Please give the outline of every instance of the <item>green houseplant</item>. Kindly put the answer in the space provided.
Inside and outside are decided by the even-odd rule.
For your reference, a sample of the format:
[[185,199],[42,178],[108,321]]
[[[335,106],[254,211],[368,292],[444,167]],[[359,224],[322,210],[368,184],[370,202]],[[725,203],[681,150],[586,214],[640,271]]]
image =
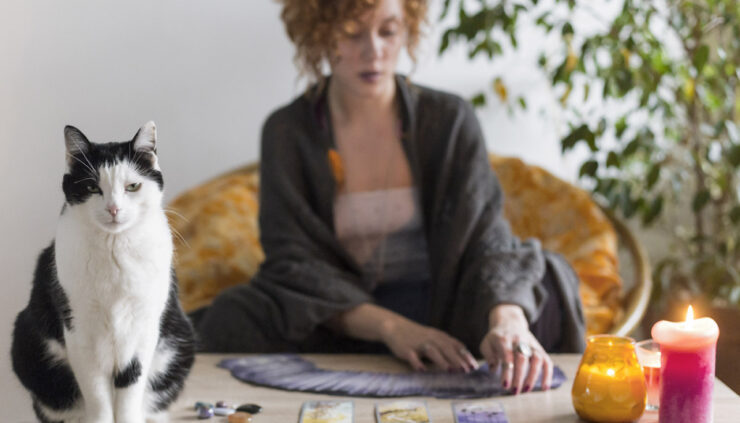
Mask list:
[[[659,309],[674,301],[704,300],[711,304],[740,307],[740,132],[736,123],[740,112],[738,81],[740,74],[740,4],[733,0],[668,0],[664,2],[624,0],[615,16],[604,18],[595,12],[593,0],[551,0],[544,5],[536,0],[444,0],[441,21],[450,22],[449,15],[456,12],[458,19],[444,26],[438,54],[444,54],[452,44],[464,44],[471,59],[481,55],[495,61],[507,49],[517,49],[522,27],[537,27],[560,47],[541,52],[539,64],[556,94],[569,128],[559,141],[565,154],[582,144],[588,147],[589,155],[581,164],[579,176],[598,201],[626,218],[640,219],[643,225],[669,227],[671,247],[659,253],[654,273],[654,304]],[[484,89],[471,100],[478,106],[494,97],[511,104],[503,79],[492,74],[493,92]],[[572,17],[579,12],[599,21],[602,30],[580,33]],[[606,115],[603,107],[587,108],[594,100],[616,112]],[[513,103],[526,108],[526,98],[517,98]]]

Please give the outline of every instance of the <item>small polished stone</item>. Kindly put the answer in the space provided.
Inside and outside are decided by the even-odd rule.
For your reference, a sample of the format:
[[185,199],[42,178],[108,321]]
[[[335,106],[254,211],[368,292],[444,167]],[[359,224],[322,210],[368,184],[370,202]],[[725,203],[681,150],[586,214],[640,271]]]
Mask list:
[[218,408],[234,408],[231,404],[225,401],[217,401],[215,407]]
[[261,411],[262,407],[260,405],[256,404],[249,403],[247,404],[243,404],[239,406],[236,410],[236,411],[241,412],[245,412],[251,414],[257,414]]
[[210,403],[201,401],[197,401],[194,406],[194,410],[198,411],[197,410],[202,407],[209,408],[213,408],[213,405]]
[[213,410],[215,414],[221,416],[227,416],[231,414],[235,413],[236,410],[232,408],[228,407],[217,407]]
[[213,417],[214,415],[214,408],[210,407],[199,407],[198,410],[198,419],[209,419]]
[[251,423],[252,421],[252,415],[248,413],[242,412],[237,412],[228,416],[228,422],[231,423]]

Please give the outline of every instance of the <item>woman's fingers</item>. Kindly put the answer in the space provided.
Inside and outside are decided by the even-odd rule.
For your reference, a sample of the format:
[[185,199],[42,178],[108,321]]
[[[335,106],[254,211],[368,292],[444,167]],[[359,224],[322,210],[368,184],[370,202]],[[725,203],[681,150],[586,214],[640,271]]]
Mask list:
[[511,339],[507,337],[500,337],[497,344],[501,360],[502,370],[502,385],[504,389],[509,389],[512,385],[515,364],[514,361],[515,359],[513,351],[513,345]]
[[413,350],[409,350],[409,351],[406,355],[405,360],[411,365],[414,370],[419,371],[426,371],[426,367],[425,367],[417,353]]
[[422,343],[421,350],[421,354],[422,354],[429,359],[439,368],[443,370],[448,371],[452,366],[440,351],[436,345],[429,341]]
[[490,372],[494,372],[497,370],[500,363],[500,360],[498,356],[495,352],[489,340],[490,339],[487,335],[482,341],[480,347],[480,351],[484,359],[488,363]]
[[467,373],[478,368],[478,363],[473,356],[468,350],[463,343],[454,338],[449,338],[442,348],[443,351],[448,360],[452,361],[456,364],[456,368],[461,369]]
[[529,358],[519,352],[514,355],[514,365],[512,389],[516,395],[521,392],[524,379],[529,366]]
[[535,350],[532,356],[529,361],[529,371],[523,383],[522,392],[528,392],[532,390],[536,382],[545,361],[543,355],[547,354],[543,352],[545,351]]
[[542,390],[549,390],[551,386],[552,382],[553,372],[553,363],[550,357],[545,353],[545,358],[543,363]]
[[461,352],[467,362],[472,370],[478,370],[479,366],[478,362],[472,354],[467,348],[463,347],[463,349]]
[[433,362],[441,369],[446,371],[453,370],[462,370],[467,372],[478,367],[474,358],[461,342],[440,331],[432,331],[427,335],[427,339],[416,349],[419,353]]
[[469,366],[464,358],[455,348],[450,346],[447,346],[440,349],[450,365],[449,369],[454,370],[461,370],[465,372],[469,372]]

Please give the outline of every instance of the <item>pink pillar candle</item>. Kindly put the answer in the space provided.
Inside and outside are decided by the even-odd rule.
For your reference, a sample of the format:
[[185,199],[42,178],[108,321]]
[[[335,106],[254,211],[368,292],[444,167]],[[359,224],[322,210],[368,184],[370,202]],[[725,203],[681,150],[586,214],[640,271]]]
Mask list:
[[663,423],[711,423],[713,418],[712,397],[715,368],[716,344],[720,330],[715,321],[710,318],[693,319],[693,311],[689,305],[686,322],[678,322],[659,321],[652,328],[652,338],[661,345],[661,371],[659,421]]

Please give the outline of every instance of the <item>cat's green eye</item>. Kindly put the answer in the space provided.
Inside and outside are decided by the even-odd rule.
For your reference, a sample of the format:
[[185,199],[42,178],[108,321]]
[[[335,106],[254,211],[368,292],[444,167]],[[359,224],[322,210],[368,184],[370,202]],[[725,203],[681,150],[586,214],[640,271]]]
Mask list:
[[98,194],[102,192],[101,191],[100,188],[96,185],[95,185],[89,184],[91,185],[87,185],[87,191],[94,194]]
[[138,191],[141,187],[141,183],[133,183],[126,186],[126,191],[130,192],[134,192]]

